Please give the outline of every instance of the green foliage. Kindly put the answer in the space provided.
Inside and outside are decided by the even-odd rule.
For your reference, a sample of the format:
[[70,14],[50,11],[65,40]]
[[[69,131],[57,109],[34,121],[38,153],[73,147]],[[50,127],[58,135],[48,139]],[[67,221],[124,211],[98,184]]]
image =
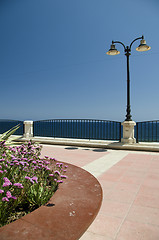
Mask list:
[[63,182],[63,179],[67,178],[65,174],[67,168],[68,167],[61,163],[58,163],[56,159],[45,156],[44,158],[40,158],[41,152],[41,146],[30,142],[15,147],[7,146],[5,141],[1,141],[0,144],[0,227],[10,222],[10,219],[12,219],[16,213],[17,210],[20,210],[29,212],[46,203],[47,203],[53,194],[57,189],[59,184]]
[[15,126],[1,135],[0,140],[1,141],[7,141],[11,135],[12,135],[20,128],[20,124],[19,124]]

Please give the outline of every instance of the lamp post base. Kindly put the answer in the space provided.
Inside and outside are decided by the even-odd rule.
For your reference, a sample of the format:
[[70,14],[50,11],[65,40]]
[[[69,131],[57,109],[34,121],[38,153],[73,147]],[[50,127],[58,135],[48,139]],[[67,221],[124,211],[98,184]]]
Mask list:
[[123,138],[121,140],[122,143],[128,144],[132,144],[136,143],[136,140],[134,136],[134,126],[137,124],[133,121],[125,121],[122,123],[123,127]]

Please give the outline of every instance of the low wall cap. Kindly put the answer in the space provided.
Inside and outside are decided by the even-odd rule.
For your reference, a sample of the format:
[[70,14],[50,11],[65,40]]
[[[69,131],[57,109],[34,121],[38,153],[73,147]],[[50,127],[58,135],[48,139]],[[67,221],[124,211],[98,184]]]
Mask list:
[[26,120],[25,119],[24,124],[33,124],[33,121],[31,120]]

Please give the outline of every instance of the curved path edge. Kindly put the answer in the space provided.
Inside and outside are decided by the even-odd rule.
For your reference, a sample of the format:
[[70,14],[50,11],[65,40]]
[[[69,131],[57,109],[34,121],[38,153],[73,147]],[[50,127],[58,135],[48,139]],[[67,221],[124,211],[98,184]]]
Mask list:
[[100,208],[102,201],[102,189],[100,184],[96,178],[88,172],[80,168],[70,164],[66,164],[68,165],[67,174],[68,178],[59,186],[59,188],[50,200],[46,206],[42,206],[33,212],[10,224],[0,228],[0,239],[3,240],[38,240],[78,240],[84,233],[93,221],[95,218]]

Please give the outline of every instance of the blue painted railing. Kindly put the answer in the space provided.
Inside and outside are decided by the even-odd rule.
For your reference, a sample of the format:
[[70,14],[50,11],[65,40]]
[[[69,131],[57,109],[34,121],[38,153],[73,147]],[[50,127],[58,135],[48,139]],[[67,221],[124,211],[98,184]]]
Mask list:
[[109,140],[121,140],[121,124],[120,122],[101,120],[79,119],[50,119],[52,120],[48,120],[34,121],[34,127],[33,125],[34,132],[34,136],[52,137],[65,138],[71,138],[88,139]]
[[136,129],[135,133],[136,141],[139,142],[159,142],[159,120],[155,120],[153,121],[149,121],[137,122],[136,125]]
[[[87,139],[110,140],[114,140],[121,141],[122,135],[122,129],[121,122],[102,120],[78,119],[53,119],[49,120],[34,121],[33,126],[33,130],[34,136],[38,136],[60,138],[72,138]],[[156,121],[151,121],[137,122],[135,129],[135,137],[138,142],[159,142],[159,120],[154,120]],[[0,119],[0,134],[4,133],[16,125],[20,124],[22,126],[14,133],[17,135],[23,135],[24,132],[23,121],[16,120]]]

